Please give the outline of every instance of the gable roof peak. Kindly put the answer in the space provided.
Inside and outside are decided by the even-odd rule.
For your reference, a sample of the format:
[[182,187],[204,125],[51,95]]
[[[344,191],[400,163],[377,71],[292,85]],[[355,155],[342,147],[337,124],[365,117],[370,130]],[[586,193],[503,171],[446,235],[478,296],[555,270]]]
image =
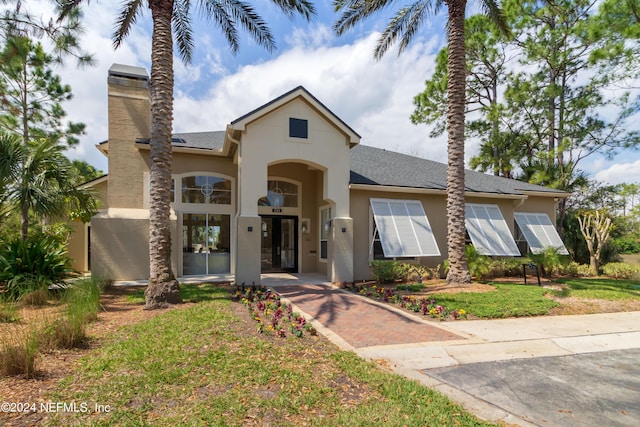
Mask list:
[[351,146],[357,145],[360,141],[361,136],[313,95],[303,85],[299,85],[294,88],[277,97],[253,110],[234,120],[230,124],[233,129],[242,131],[247,124],[269,113],[299,97],[303,98],[337,127],[348,136]]

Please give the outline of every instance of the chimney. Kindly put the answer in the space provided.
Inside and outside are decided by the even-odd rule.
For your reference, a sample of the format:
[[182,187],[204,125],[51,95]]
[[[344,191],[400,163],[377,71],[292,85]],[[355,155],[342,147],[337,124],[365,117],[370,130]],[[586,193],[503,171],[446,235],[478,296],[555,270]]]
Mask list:
[[143,197],[145,173],[149,171],[148,162],[148,150],[139,151],[136,147],[136,140],[150,138],[150,115],[149,78],[145,68],[117,64],[113,64],[108,73],[108,149],[109,167],[108,207],[113,208],[143,208]]

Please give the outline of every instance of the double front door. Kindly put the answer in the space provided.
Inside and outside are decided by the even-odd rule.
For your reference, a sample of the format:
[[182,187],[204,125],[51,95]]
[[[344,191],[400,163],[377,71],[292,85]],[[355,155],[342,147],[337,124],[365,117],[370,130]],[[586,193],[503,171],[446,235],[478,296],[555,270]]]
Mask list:
[[298,272],[298,217],[276,216],[261,216],[261,230],[262,234],[261,241],[261,271],[264,273],[277,272]]

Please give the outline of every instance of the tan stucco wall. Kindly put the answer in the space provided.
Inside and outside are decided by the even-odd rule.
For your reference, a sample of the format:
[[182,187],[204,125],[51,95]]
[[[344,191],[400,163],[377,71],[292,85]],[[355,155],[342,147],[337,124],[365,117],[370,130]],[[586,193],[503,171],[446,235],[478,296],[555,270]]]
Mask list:
[[79,220],[70,223],[71,231],[68,242],[68,254],[72,260],[71,268],[78,272],[88,272],[87,257],[87,245],[88,243],[86,229],[87,225]]
[[[145,279],[149,277],[149,218],[147,210],[122,209],[111,209],[93,217],[91,224],[92,245],[91,254],[92,276],[103,279],[120,280]],[[171,228],[172,240],[176,238],[177,222],[175,216],[171,216]],[[177,272],[177,266],[175,262],[177,258],[177,249],[174,244],[172,252],[172,270]]]
[[[233,159],[225,157],[212,156],[182,153],[174,151],[172,167],[172,174],[176,175],[181,174],[197,172],[210,172],[229,176],[237,178],[237,165],[233,164]],[[143,155],[145,162],[149,162],[149,152],[145,151]]]
[[108,111],[109,171],[108,206],[112,208],[142,208],[143,201],[142,197],[144,185],[143,174],[149,171],[148,165],[135,145],[136,138],[150,138],[150,108],[148,87],[144,81],[121,78],[110,78],[108,86]]
[[412,193],[384,192],[378,191],[351,190],[351,215],[353,219],[354,249],[354,280],[364,280],[372,277],[369,265],[370,233],[370,210],[369,199],[374,198],[412,200],[419,200],[422,204],[434,234],[441,256],[437,257],[423,257],[418,260],[422,264],[432,266],[440,264],[447,258],[446,235],[446,196]]
[[[73,221],[69,223],[71,230],[68,241],[68,253],[72,260],[72,268],[76,271],[81,272],[85,272],[89,271],[88,253],[88,247],[89,243],[88,236],[88,225],[78,221]],[[98,203],[98,211],[106,209],[107,205],[107,179],[101,182],[89,186],[90,190],[94,193]]]
[[556,203],[553,198],[547,197],[533,196],[529,196],[521,206],[517,206],[515,209],[516,212],[531,212],[544,213],[548,215],[552,222],[555,224],[556,216]]
[[[241,182],[257,183],[240,189],[240,211],[243,216],[257,216],[257,200],[267,192],[267,170],[270,165],[281,162],[293,161],[313,165],[319,169],[329,171],[322,176],[325,181],[323,188],[323,198],[331,201],[336,204],[336,216],[349,216],[349,205],[348,187],[350,168],[350,159],[348,139],[346,135],[330,124],[326,117],[320,114],[302,99],[295,100],[249,124],[243,134],[239,154],[239,178]],[[308,139],[288,138],[289,117],[308,120]]]
[[[447,258],[447,237],[446,196],[415,193],[406,193],[360,190],[351,190],[351,213],[354,223],[354,280],[361,280],[372,278],[369,265],[370,221],[369,198],[375,198],[420,200],[422,204],[432,229],[441,254],[441,257],[420,257],[419,262],[424,265],[433,266],[440,264]],[[522,203],[518,200],[502,198],[480,197],[468,196],[465,203],[498,205],[512,234],[514,230],[514,211],[531,212],[542,212],[548,214],[553,221],[555,217],[555,203],[553,197],[543,197],[531,196]]]
[[[297,180],[306,179],[305,174],[293,169],[310,168],[320,171],[315,177],[322,177],[323,185],[319,186],[316,179],[315,188],[322,192],[321,199],[333,204],[334,216],[349,219],[349,193],[348,186],[350,171],[350,136],[336,126],[323,114],[302,98],[297,98],[247,123],[243,123],[241,141],[238,151],[239,211],[239,221],[252,222],[258,215],[257,200],[267,194],[267,176],[278,175],[280,170],[276,165],[283,164],[296,164],[295,168],[284,171],[295,175],[290,177]],[[241,254],[250,253],[253,249],[242,246],[254,241],[243,228],[238,230],[238,243],[237,274],[242,274],[243,280],[251,281],[256,279],[240,272],[245,271],[255,271],[260,258],[254,259],[245,258]],[[304,235],[300,251],[304,254],[301,264],[303,272],[314,263],[312,253],[319,257],[317,236]],[[308,138],[304,139],[289,137],[289,118],[308,120]],[[312,234],[317,230],[317,204],[305,204],[303,199],[303,211],[300,218],[310,218]],[[328,273],[337,273],[341,276],[332,275],[329,279],[335,281],[352,280],[345,269],[332,269]],[[343,259],[350,259],[352,248],[351,242],[341,241],[340,249],[345,254],[335,254]],[[312,182],[308,180],[308,185],[304,184],[303,192],[314,187]],[[318,196],[311,195],[302,198],[318,200]]]

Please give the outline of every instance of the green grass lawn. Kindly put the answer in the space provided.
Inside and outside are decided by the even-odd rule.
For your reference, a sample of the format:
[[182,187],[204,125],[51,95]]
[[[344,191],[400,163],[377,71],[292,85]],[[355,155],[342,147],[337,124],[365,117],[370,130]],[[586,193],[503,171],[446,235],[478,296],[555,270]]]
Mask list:
[[491,284],[496,287],[495,291],[479,293],[455,293],[435,294],[431,297],[436,300],[436,303],[444,306],[451,310],[456,309],[464,309],[468,314],[480,318],[499,318],[544,315],[551,309],[560,305],[560,304],[544,296],[551,291],[542,287],[518,284]]
[[498,318],[546,315],[553,307],[558,307],[560,303],[549,298],[548,296],[565,297],[569,296],[584,299],[620,300],[640,299],[640,281],[599,278],[576,278],[574,279],[560,279],[555,282],[567,285],[565,289],[559,291],[531,285],[495,283],[490,283],[497,289],[493,292],[477,293],[436,294],[431,297],[439,304],[451,309],[464,309],[470,315],[480,318]]
[[59,385],[59,389],[49,400],[60,402],[89,402],[91,409],[94,404],[108,405],[110,412],[99,414],[56,414],[48,425],[197,426],[271,425],[356,426],[382,425],[389,426],[480,426],[491,425],[481,422],[439,393],[398,375],[388,373],[376,365],[362,360],[353,353],[338,350],[323,338],[306,335],[300,339],[290,336],[286,338],[264,337],[247,331],[246,325],[234,312],[234,302],[230,301],[226,290],[209,286],[183,286],[184,299],[201,301],[191,307],[168,311],[154,318],[122,329],[104,345],[83,359],[81,368]]
[[581,278],[577,279],[561,279],[556,282],[568,285],[567,289],[559,292],[562,296],[569,296],[588,299],[623,300],[634,299],[640,299],[640,282],[631,280],[627,280],[603,278]]

